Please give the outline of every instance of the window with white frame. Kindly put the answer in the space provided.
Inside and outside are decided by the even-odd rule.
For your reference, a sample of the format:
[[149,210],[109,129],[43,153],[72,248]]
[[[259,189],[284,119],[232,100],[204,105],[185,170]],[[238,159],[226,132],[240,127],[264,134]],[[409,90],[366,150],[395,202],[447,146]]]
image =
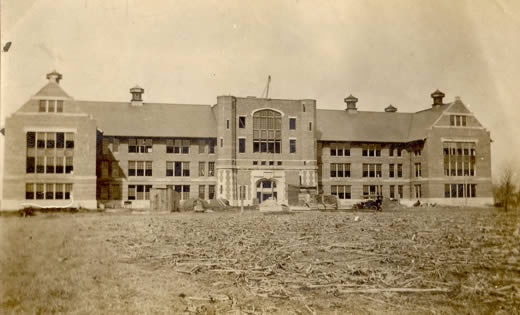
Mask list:
[[450,115],[450,126],[452,126],[465,127],[467,124],[467,116],[465,115]]
[[331,195],[337,196],[339,200],[340,199],[351,199],[351,186],[349,185],[332,185],[331,188]]
[[362,172],[363,177],[381,177],[382,175],[382,164],[378,164],[372,163],[368,164],[364,163],[362,166],[363,174]]
[[330,146],[330,155],[333,156],[350,156],[350,146],[349,144],[341,143],[331,143]]
[[350,177],[350,163],[331,163],[330,166],[330,177]]
[[42,200],[70,200],[72,192],[72,184],[66,183],[26,183],[25,188],[25,199],[30,200],[35,200],[33,199]]
[[61,100],[49,99],[51,100],[40,100],[39,103],[38,111],[40,112],[57,113],[62,113],[64,108],[64,102],[65,101]]
[[128,141],[128,152],[131,153],[152,153],[153,147],[153,142],[152,138],[129,138]]
[[380,145],[372,144],[364,144],[362,147],[362,156],[374,157],[378,157],[381,156],[381,147]]
[[[26,137],[26,173],[53,174],[72,173],[73,169],[74,141],[74,134],[71,132],[27,132]],[[66,163],[67,167],[63,168]]]
[[253,152],[266,153],[281,153],[281,114],[275,111],[266,109],[258,111],[253,115]]
[[447,176],[476,176],[476,142],[443,142],[443,153],[444,175]]

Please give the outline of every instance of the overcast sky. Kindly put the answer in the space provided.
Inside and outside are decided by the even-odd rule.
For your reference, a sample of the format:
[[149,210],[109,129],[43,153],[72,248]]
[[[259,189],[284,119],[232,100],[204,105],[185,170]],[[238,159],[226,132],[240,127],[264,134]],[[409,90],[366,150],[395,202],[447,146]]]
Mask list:
[[359,110],[380,110],[392,103],[401,111],[417,111],[430,107],[430,93],[438,88],[444,91],[449,102],[459,95],[493,136],[492,161],[495,174],[506,160],[519,165],[520,103],[520,0],[441,1],[414,0],[342,1],[242,1],[36,0],[3,0],[2,5],[2,45],[12,40],[11,50],[2,54],[2,119],[16,110],[46,83],[45,74],[55,69],[63,74],[62,86],[74,99],[122,101],[130,100],[129,88],[136,84],[145,88],[144,101],[176,103],[215,104],[217,95],[261,96],[268,74],[272,76],[270,96],[274,98],[315,98],[319,108],[344,109],[343,98],[351,93],[359,97]]

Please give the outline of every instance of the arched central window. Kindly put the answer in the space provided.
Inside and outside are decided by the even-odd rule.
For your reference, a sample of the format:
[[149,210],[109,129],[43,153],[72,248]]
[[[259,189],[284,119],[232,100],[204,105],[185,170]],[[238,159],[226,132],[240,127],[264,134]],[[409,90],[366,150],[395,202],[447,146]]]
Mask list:
[[253,116],[253,152],[274,153],[281,153],[281,114],[272,110],[265,109],[256,112]]

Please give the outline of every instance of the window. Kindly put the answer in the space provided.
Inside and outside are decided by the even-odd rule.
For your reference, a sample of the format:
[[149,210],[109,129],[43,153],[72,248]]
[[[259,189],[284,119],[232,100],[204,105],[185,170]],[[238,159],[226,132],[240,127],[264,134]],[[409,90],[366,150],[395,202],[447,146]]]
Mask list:
[[312,122],[309,122],[309,131],[312,131]]
[[111,200],[120,200],[121,198],[121,189],[119,184],[112,184],[110,185],[109,198]]
[[230,121],[228,120],[226,121],[227,125],[227,129],[231,128],[230,127]]
[[422,176],[421,173],[421,163],[415,163],[415,175],[416,177],[420,177]]
[[421,198],[422,196],[422,189],[420,184],[416,184],[415,186],[414,184],[415,198]]
[[205,186],[203,185],[199,185],[199,191],[198,198],[201,199],[205,199]]
[[305,112],[306,112],[306,109],[305,104],[302,104],[302,111]]
[[347,144],[337,143],[333,143],[331,144],[330,155],[333,156],[350,156],[350,146]]
[[395,174],[394,172],[395,170],[395,165],[393,164],[389,164],[389,177],[393,178]]
[[283,165],[282,164],[282,161],[278,161],[277,164],[279,166]]
[[175,185],[174,187],[175,191],[179,193],[181,197],[181,200],[188,200],[190,197],[190,185]]
[[397,164],[397,177],[403,177],[403,165],[401,164]]
[[337,197],[339,199],[351,199],[351,186],[349,185],[332,185],[331,188],[331,195],[333,195]]
[[476,184],[468,184],[460,183],[458,184],[446,184],[444,185],[445,189],[445,198],[475,198],[476,196]]
[[262,110],[257,112],[253,116],[253,152],[268,153],[281,153],[281,114],[272,110]]
[[204,162],[199,162],[199,172],[198,176],[201,177],[205,176],[206,163]]
[[414,150],[414,154],[417,158],[417,156],[421,156],[422,152],[421,149],[416,149]]
[[64,199],[64,184],[57,184],[59,183],[55,184],[55,198],[56,200],[60,200]]
[[199,154],[201,154],[205,153],[205,151],[206,141],[204,140],[200,140],[198,141],[199,147]]
[[119,138],[113,137],[111,138],[112,144],[112,152],[114,153],[118,153],[119,149]]
[[222,137],[220,140],[220,147],[223,147],[224,141]]
[[350,164],[344,164],[332,163],[331,166],[331,170],[330,168],[331,173],[330,177],[350,177]]
[[[70,199],[72,190],[72,184],[55,183],[26,183],[25,188],[25,199],[31,200],[35,199],[40,200],[46,199],[47,200],[57,200]],[[64,196],[64,186],[66,191]]]
[[64,102],[63,100],[57,100],[57,103],[56,112],[63,112],[63,108]]
[[101,184],[100,187],[100,194],[99,198],[102,200],[108,200],[109,198],[109,185],[105,184]]
[[[55,173],[62,174],[64,171],[64,163],[65,155],[69,163],[69,168],[67,169],[67,173],[72,173],[72,167],[73,149],[64,150],[65,142],[65,133],[61,132],[28,132],[26,135],[26,142],[27,146],[26,155],[26,173],[52,174]],[[74,138],[73,133],[67,133],[68,136],[69,146],[73,147]]]
[[372,157],[377,156],[381,156],[381,147],[378,145],[372,145],[374,144],[366,145],[366,144],[362,146],[362,156],[368,156]]
[[130,153],[152,153],[153,144],[153,140],[150,138],[129,138],[128,151]]
[[47,111],[46,109],[47,101],[45,100],[40,100],[39,103],[39,110],[37,111],[41,112],[45,112]]
[[128,161],[128,176],[152,176],[152,161]]
[[395,187],[394,185],[390,185],[389,188],[389,194],[391,199],[395,199]]
[[473,142],[443,142],[443,153],[444,175],[447,176],[476,176],[476,144]]
[[295,130],[296,128],[296,118],[289,118],[289,129],[291,130]]
[[[174,162],[166,162],[166,176],[185,177],[189,177],[190,175],[190,162],[183,162],[178,161]],[[199,171],[200,173],[200,168]]]
[[214,154],[215,152],[216,141],[215,139],[211,139],[210,141],[209,139],[209,147],[208,151],[209,151],[208,153],[210,154]]
[[56,160],[55,171],[56,173],[60,174],[64,173],[64,157],[58,156],[57,158],[56,156]]
[[239,138],[239,153],[245,153],[246,149],[246,139],[244,138]]
[[467,124],[467,116],[465,115],[450,115],[450,126],[454,126],[465,127]]
[[128,161],[128,176],[136,176],[136,162],[134,161]]
[[403,185],[398,185],[398,194],[400,199],[404,198],[403,197]]
[[215,176],[215,162],[208,162],[208,176]]
[[26,186],[26,195],[25,199],[34,199],[34,184],[32,183],[27,183]]
[[152,161],[146,161],[145,164],[146,168],[145,172],[145,176],[152,176]]
[[294,139],[290,139],[290,153],[296,153],[296,140]]
[[74,133],[67,132],[69,133],[65,133],[65,139],[66,148],[74,148]]
[[377,196],[382,196],[382,185],[363,185],[363,198],[365,199],[369,198],[373,198]]
[[239,116],[239,128],[246,128],[246,117],[244,116]]
[[261,161],[261,165],[266,165],[266,161]]
[[208,188],[208,199],[211,200],[215,199],[215,185],[209,185]]
[[108,161],[101,161],[101,177],[108,177],[109,171],[108,169],[109,167]]
[[391,147],[389,149],[389,156],[392,157],[394,156],[394,149],[395,148]]
[[66,173],[68,174],[73,172],[73,157],[66,157],[65,172]]
[[108,149],[109,145],[109,138],[103,138],[102,141],[102,154],[106,155],[107,153],[108,155],[109,147]]
[[128,185],[128,200],[150,200],[150,191],[152,187],[152,185]]
[[274,161],[269,161],[269,166],[274,166]]
[[47,112],[55,112],[55,105],[56,101],[54,100],[48,100],[47,107]]
[[258,161],[253,161],[253,165],[258,165]]
[[118,161],[112,161],[111,164],[111,175],[114,179],[115,178],[119,177],[119,166]]
[[364,164],[362,165],[363,173],[363,177],[381,177],[382,175],[382,164]]

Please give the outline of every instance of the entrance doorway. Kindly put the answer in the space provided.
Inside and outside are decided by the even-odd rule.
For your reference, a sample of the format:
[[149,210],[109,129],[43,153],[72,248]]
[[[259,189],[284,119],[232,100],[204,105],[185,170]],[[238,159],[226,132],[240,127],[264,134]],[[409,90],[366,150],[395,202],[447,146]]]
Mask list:
[[274,199],[272,200],[277,200],[278,195],[276,182],[273,180],[266,179],[262,179],[258,181],[257,182],[256,186],[257,196],[258,202],[261,203],[266,200],[270,198]]

